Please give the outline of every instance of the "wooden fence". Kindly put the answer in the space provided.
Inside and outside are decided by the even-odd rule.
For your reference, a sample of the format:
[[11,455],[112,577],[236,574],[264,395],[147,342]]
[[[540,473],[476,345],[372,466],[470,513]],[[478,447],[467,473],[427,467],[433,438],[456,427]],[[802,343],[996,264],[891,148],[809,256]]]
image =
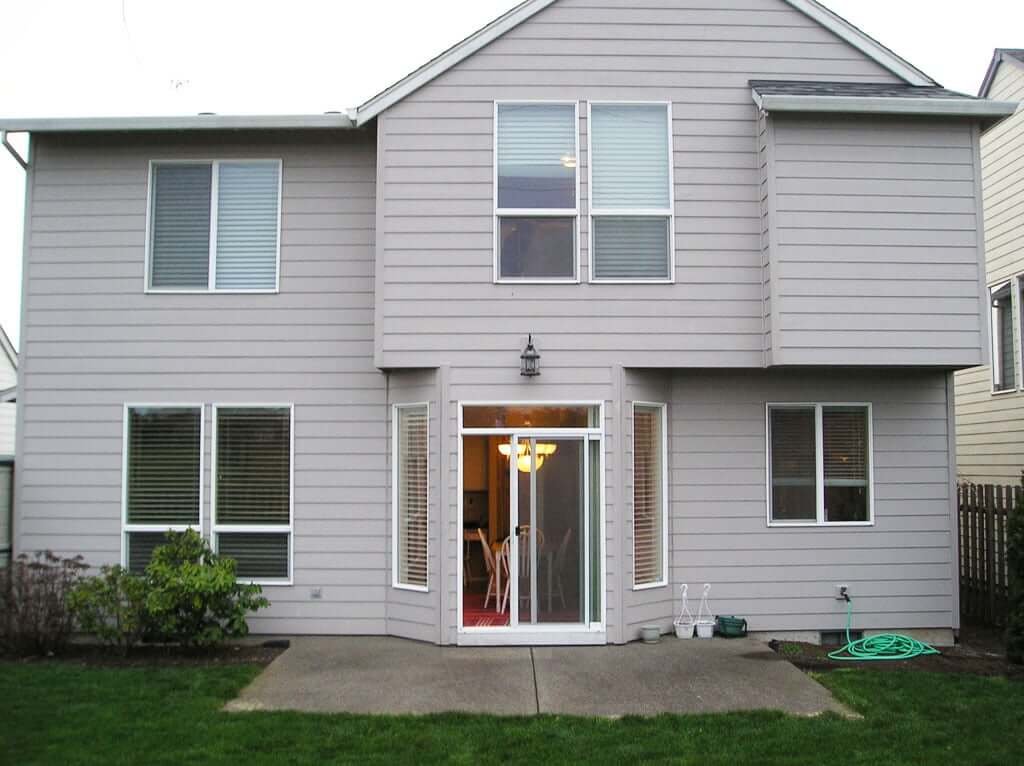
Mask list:
[[1005,625],[1008,606],[1007,521],[1022,490],[1020,486],[996,486],[964,483],[958,486],[960,564],[960,601],[961,613],[964,617],[992,625]]

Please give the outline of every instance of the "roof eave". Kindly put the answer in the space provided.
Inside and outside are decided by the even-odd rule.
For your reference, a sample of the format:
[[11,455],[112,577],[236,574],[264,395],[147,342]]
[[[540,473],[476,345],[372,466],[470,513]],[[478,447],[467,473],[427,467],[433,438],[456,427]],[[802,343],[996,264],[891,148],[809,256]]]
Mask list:
[[915,115],[970,118],[986,121],[999,121],[1013,114],[1019,106],[1013,102],[1004,102],[979,99],[872,97],[800,95],[778,94],[762,94],[752,91],[753,100],[758,107],[767,112],[841,113],[854,114]]
[[158,131],[253,130],[353,129],[357,125],[348,113],[329,113],[311,115],[203,115],[148,117],[45,118],[0,118],[0,130],[13,132],[50,133],[59,132],[125,132]]
[[1024,69],[1024,63],[1014,56],[1007,54],[1006,49],[995,49],[987,71],[980,87],[978,95],[982,98],[987,98],[999,67],[1003,63],[1008,63],[1019,68]]

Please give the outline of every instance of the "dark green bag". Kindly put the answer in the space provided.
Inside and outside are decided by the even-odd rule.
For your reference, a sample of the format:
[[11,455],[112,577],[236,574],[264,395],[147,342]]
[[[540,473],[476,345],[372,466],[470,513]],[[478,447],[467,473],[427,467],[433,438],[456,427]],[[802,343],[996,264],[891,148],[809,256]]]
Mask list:
[[727,638],[738,637],[745,637],[747,634],[747,621],[742,618],[738,618],[734,616],[718,616],[716,619],[716,632],[720,635]]

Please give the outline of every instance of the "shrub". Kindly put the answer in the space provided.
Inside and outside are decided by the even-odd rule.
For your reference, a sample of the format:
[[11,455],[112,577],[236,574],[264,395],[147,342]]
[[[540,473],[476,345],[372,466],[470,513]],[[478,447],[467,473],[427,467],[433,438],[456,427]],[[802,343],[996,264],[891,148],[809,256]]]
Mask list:
[[120,566],[104,566],[99,576],[88,578],[79,583],[71,593],[70,606],[82,631],[93,634],[106,644],[118,647],[126,656],[131,648],[141,642],[148,625],[146,602],[148,591],[147,583],[144,577],[133,575]]
[[74,627],[73,614],[69,606],[69,596],[87,567],[81,556],[62,558],[49,551],[40,551],[31,556],[22,553],[4,570],[0,571],[0,643],[5,650],[22,654],[35,653],[44,655],[58,652],[67,644]]
[[261,596],[262,590],[258,585],[236,582],[236,562],[232,559],[219,557],[194,529],[183,532],[167,532],[167,544],[157,548],[146,570],[147,588],[146,607],[156,637],[160,640],[179,643],[186,647],[204,647],[216,645],[227,639],[245,636],[248,632],[247,614],[269,605],[269,601]]
[[1024,662],[1024,477],[1022,477],[1022,490],[1018,493],[1016,504],[1009,514],[1007,528],[1007,550],[1009,601],[1007,632],[1007,656],[1011,661],[1019,664]]

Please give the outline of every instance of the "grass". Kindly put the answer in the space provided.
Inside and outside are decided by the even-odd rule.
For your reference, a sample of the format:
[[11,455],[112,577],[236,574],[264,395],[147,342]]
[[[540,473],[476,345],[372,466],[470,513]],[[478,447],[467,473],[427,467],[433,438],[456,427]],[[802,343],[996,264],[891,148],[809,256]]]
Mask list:
[[1024,684],[1000,678],[893,671],[842,670],[818,677],[841,700],[864,715],[863,721],[830,716],[801,718],[766,712],[610,720],[548,716],[515,718],[463,715],[400,717],[257,712],[224,714],[218,709],[260,671],[252,666],[201,668],[92,668],[59,663],[0,664],[0,764],[230,764],[421,763],[450,762],[467,764],[581,762],[614,764],[659,761],[701,764],[779,763],[784,764],[1007,764],[1024,762]]

